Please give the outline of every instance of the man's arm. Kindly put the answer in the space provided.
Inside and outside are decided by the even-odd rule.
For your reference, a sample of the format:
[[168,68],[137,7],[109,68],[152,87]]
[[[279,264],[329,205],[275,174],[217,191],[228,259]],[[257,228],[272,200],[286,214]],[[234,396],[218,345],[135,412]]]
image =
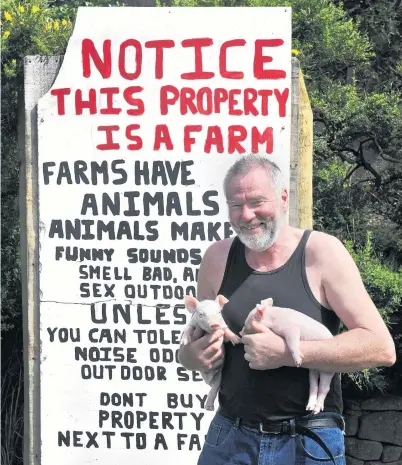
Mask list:
[[301,352],[303,356],[303,367],[332,372],[353,372],[372,367],[391,366],[395,363],[396,357],[395,346],[391,336],[381,316],[366,290],[357,267],[351,256],[341,242],[335,237],[317,233],[314,256],[322,270],[322,282],[326,298],[330,306],[349,330],[330,339],[323,341],[301,341]]
[[[314,233],[314,244],[308,244],[312,250],[314,266],[321,270],[321,280],[328,304],[349,330],[330,339],[321,341],[300,341],[300,351],[303,357],[301,366],[329,372],[343,373],[360,371],[367,368],[394,365],[396,358],[395,344],[382,318],[364,287],[358,268],[341,242],[335,238],[321,233]],[[243,336],[245,359],[249,362],[250,368],[259,370],[274,369],[283,366],[296,366],[284,339],[277,335],[260,323],[252,322],[253,329],[260,334]]]

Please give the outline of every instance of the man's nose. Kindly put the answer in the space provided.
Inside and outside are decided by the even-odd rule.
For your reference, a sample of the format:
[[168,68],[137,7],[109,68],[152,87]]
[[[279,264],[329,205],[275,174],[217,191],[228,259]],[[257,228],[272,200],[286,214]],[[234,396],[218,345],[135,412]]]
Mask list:
[[250,208],[246,205],[244,205],[242,209],[242,213],[241,214],[242,218],[244,221],[248,221],[252,220],[255,216],[254,210]]

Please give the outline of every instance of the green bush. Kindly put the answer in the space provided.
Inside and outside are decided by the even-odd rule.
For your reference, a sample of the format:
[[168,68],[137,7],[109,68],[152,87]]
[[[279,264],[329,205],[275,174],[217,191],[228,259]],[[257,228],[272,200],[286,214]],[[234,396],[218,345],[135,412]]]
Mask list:
[[6,0],[1,2],[2,38],[1,42],[2,64],[1,72],[2,84],[1,114],[2,134],[2,197],[1,201],[2,209],[1,213],[2,219],[2,275],[1,282],[2,288],[1,303],[2,307],[1,324],[2,330],[12,329],[15,325],[21,325],[21,295],[19,241],[19,207],[18,198],[19,180],[18,127],[18,104],[23,95],[23,56],[36,54],[43,55],[63,54],[72,30],[72,22],[70,17],[61,15],[57,8],[51,8],[48,3],[42,0],[37,0],[17,2],[13,0]]
[[[380,258],[375,256],[372,246],[372,233],[367,231],[366,238],[366,244],[362,247],[356,247],[351,240],[345,241],[345,246],[353,258],[359,269],[365,286],[369,294],[372,298],[380,313],[392,333],[392,324],[397,324],[402,308],[402,275],[401,270],[394,271],[388,266],[381,262]],[[396,387],[394,381],[387,376],[387,370],[383,369],[369,369],[358,372],[349,374],[343,376],[345,390],[351,387],[356,387],[366,394],[370,394],[377,391],[382,392],[386,392]]]

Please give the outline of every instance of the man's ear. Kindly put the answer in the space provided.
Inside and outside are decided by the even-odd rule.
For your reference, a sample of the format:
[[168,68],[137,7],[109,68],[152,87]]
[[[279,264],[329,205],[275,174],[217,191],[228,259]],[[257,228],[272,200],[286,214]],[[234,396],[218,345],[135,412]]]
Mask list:
[[286,213],[288,211],[289,205],[289,199],[288,190],[285,188],[283,188],[281,194],[281,208],[283,212],[284,213]]
[[225,297],[222,295],[218,295],[215,300],[219,305],[222,308],[229,300]]
[[262,299],[261,304],[268,306],[273,306],[273,300],[272,298],[268,298],[263,300]]
[[199,303],[197,299],[195,297],[186,295],[184,298],[184,303],[187,309],[190,313],[194,313]]

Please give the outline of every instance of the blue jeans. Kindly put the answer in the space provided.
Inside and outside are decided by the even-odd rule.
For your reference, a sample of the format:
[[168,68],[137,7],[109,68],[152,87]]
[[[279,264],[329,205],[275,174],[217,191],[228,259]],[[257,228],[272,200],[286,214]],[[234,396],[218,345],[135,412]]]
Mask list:
[[[284,434],[268,434],[262,433],[257,429],[253,429],[243,425],[238,420],[232,420],[226,417],[216,414],[209,427],[197,465],[326,465],[333,465],[328,456],[318,443],[310,438],[299,435],[294,437]],[[321,429],[312,429],[325,443],[334,456],[336,465],[345,465],[344,431],[338,428],[325,428]],[[335,413],[320,413],[316,415],[309,414],[302,418],[309,418],[340,417]],[[328,460],[317,460],[311,457]]]

